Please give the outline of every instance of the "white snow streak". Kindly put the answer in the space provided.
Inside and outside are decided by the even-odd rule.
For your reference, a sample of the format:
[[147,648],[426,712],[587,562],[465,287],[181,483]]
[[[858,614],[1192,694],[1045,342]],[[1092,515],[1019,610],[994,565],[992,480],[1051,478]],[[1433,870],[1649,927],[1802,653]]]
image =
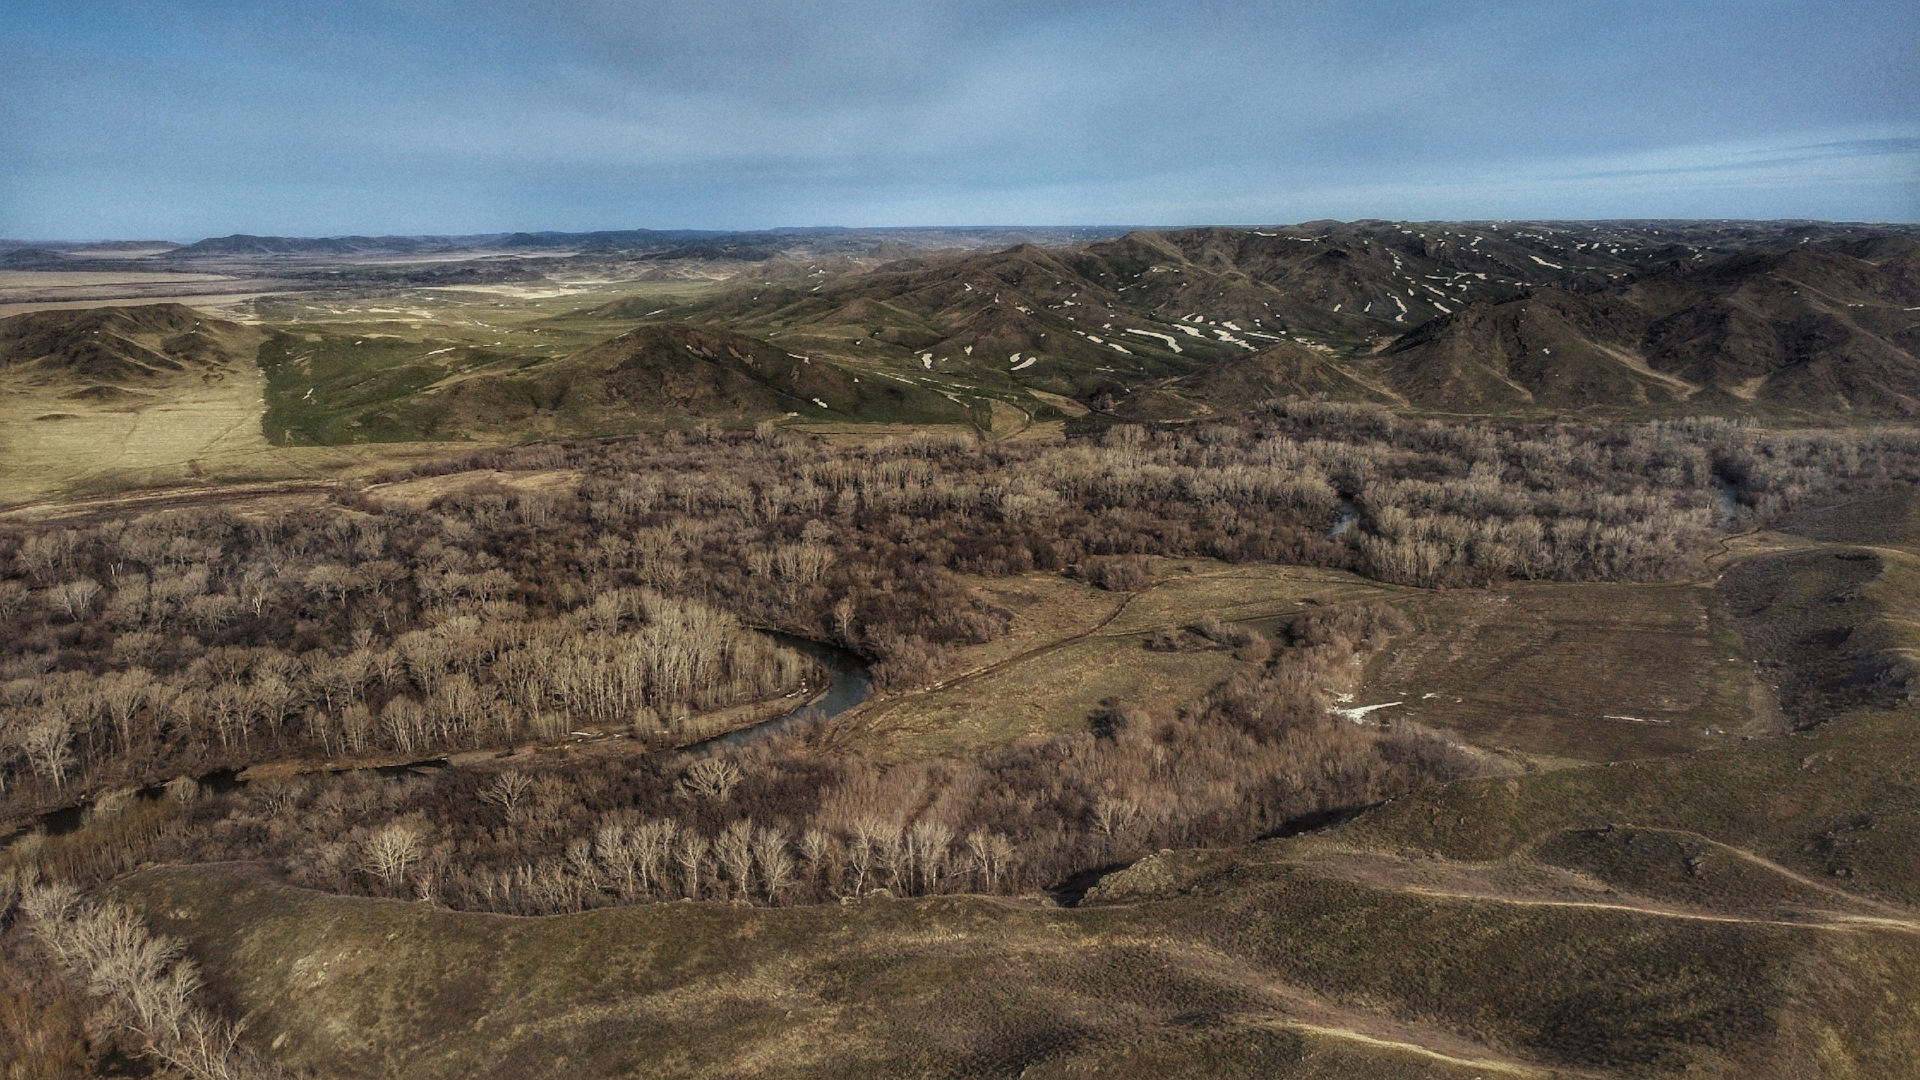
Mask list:
[[1179,355],[1183,350],[1172,335],[1150,331],[1131,328],[1126,328],[1125,333],[1158,339],[1166,343],[1169,349]]

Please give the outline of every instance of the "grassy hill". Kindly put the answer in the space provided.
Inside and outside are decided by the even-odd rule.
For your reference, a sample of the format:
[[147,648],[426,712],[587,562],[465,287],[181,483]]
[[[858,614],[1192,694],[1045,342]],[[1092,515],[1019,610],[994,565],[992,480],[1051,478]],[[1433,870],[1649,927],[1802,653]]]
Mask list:
[[1816,732],[1700,756],[1463,784],[1399,801],[1337,832],[1228,850],[1162,854],[1108,879],[1074,910],[957,896],[772,910],[675,903],[534,920],[450,913],[397,902],[326,896],[271,883],[243,867],[151,870],[115,887],[205,962],[215,999],[246,1015],[288,1062],[335,1076],[458,1076],[499,1069],[523,1076],[964,1076],[1593,1077],[1702,1076],[1762,1078],[1905,1075],[1920,1065],[1920,1020],[1909,998],[1920,964],[1911,851],[1912,714],[1855,717]]
[[278,334],[260,350],[271,388],[265,426],[272,438],[320,443],[611,434],[681,425],[701,420],[743,423],[791,414],[824,420],[935,423],[965,423],[966,408],[922,385],[857,373],[720,329],[673,324],[644,326],[609,341],[558,357],[464,345],[427,348],[436,342],[326,334]]
[[[763,235],[750,252],[709,237],[636,254],[622,272],[646,277],[726,264],[726,283],[650,289],[565,313],[518,319],[511,333],[475,337],[463,326],[284,328],[261,356],[274,386],[266,429],[278,441],[333,443],[600,434],[710,419],[732,422],[786,414],[832,422],[973,422],[985,429],[996,410],[1019,425],[1042,417],[1030,392],[1067,397],[1114,420],[1171,420],[1238,411],[1284,396],[1364,401],[1445,414],[1659,417],[1710,413],[1792,423],[1911,417],[1920,405],[1920,241],[1901,228],[1674,222],[1512,224],[1320,222],[1268,230],[1211,228],[1139,233],[1054,247],[1025,242],[999,251],[897,249],[904,258],[875,266],[883,252],[823,254]],[[714,355],[605,339],[638,326],[680,326],[730,338]],[[780,369],[788,356],[817,374]]]
[[208,316],[180,304],[161,304],[31,312],[0,320],[0,376],[40,388],[73,388],[88,399],[108,400],[177,381],[215,377],[237,365],[250,365],[260,335],[249,327]]
[[787,274],[669,309],[617,303],[587,314],[604,318],[661,317],[737,328],[790,348],[1065,394],[1139,420],[1193,415],[1254,393],[1387,401],[1447,412],[1744,413],[1781,419],[1911,415],[1920,404],[1920,326],[1906,311],[1915,305],[1919,242],[1901,232],[1782,226],[1583,224],[1497,226],[1360,222],[1314,223],[1270,231],[1215,228],[1136,233],[1067,250],[1023,246],[986,255],[925,255],[854,274]]

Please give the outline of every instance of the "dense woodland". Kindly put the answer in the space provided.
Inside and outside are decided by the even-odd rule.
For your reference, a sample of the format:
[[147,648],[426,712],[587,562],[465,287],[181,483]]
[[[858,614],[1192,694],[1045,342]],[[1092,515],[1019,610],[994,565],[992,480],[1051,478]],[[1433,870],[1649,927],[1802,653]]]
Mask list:
[[[198,1076],[251,1074],[228,1029],[191,1005],[192,966],[119,913],[72,892],[152,861],[256,860],[297,883],[332,891],[425,900],[460,909],[531,915],[681,898],[770,905],[869,895],[1071,890],[1077,876],[1163,848],[1245,841],[1370,805],[1429,784],[1503,770],[1502,762],[1414,726],[1352,722],[1332,709],[1370,654],[1408,626],[1389,606],[1324,606],[1294,620],[1279,638],[1206,617],[1145,647],[1232,649],[1253,667],[1177,709],[1110,699],[1077,733],[1024,740],[967,760],[868,762],[832,719],[743,745],[688,748],[717,709],[785,698],[819,682],[813,662],[760,631],[770,628],[839,645],[870,659],[880,693],[919,687],[953,668],[957,649],[1005,634],[1012,618],[970,588],[969,577],[1058,572],[1119,593],[1151,585],[1151,554],[1312,564],[1435,589],[1516,579],[1661,580],[1691,573],[1720,537],[1802,507],[1920,480],[1920,436],[1907,429],[1777,432],[1712,421],[1600,426],[1413,421],[1370,407],[1291,401],[1236,423],[1112,428],[1056,446],[927,434],[847,448],[777,430],[677,432],[627,441],[490,450],[340,491],[327,505],[289,513],[193,507],[0,531],[0,813],[25,827],[0,856],[0,922],[26,915],[36,937],[0,933],[0,1030],[50,1039],[33,1059],[52,1069],[104,1023],[140,1054]],[[552,745],[581,730],[616,736],[581,752],[535,754],[439,770],[372,768],[473,749]],[[514,483],[459,483],[431,501],[406,494],[413,479],[495,469]],[[343,768],[235,785],[224,772],[264,761]],[[85,805],[88,828],[54,836],[30,827],[40,813]]]
[[881,692],[926,684],[952,665],[952,649],[1001,635],[1012,617],[974,594],[965,576],[1060,571],[1118,591],[1146,584],[1145,555],[1204,556],[1345,568],[1388,581],[1443,588],[1512,579],[1659,580],[1687,573],[1719,535],[1808,503],[1920,478],[1920,437],[1909,431],[1773,432],[1709,420],[1608,427],[1413,421],[1367,406],[1286,401],[1239,425],[1119,427],[1060,446],[989,444],[964,436],[922,435],[846,449],[765,427],[751,434],[694,431],[620,442],[489,451],[420,471],[540,470],[555,482],[533,490],[471,484],[423,506],[383,495],[390,483],[340,493],[330,507],[274,514],[192,509],[0,533],[0,808],[16,816],[119,790],[276,759],[410,760],[466,749],[554,741],[575,730],[620,733],[657,747],[685,741],[689,716],[794,692],[816,674],[810,661],[749,627],[768,627],[842,645],[871,659]]

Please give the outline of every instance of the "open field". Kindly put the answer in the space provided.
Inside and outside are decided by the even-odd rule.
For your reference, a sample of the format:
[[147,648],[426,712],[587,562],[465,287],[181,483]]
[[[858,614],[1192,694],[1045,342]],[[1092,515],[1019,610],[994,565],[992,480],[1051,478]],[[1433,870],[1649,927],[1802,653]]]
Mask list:
[[1233,650],[1187,635],[1188,647],[1163,653],[1144,647],[1153,631],[1180,631],[1206,616],[1275,631],[1281,618],[1312,604],[1390,597],[1402,592],[1346,574],[1267,565],[1231,565],[1203,559],[1155,559],[1155,583],[1137,593],[1112,593],[1056,575],[1031,574],[1016,578],[976,579],[973,587],[989,601],[1015,614],[1010,632],[988,644],[959,649],[950,674],[930,689],[876,702],[853,715],[842,738],[883,759],[964,755],[1029,736],[1083,730],[1103,700],[1116,698],[1151,707],[1177,709],[1237,673],[1257,666],[1235,658]]
[[1496,589],[1443,592],[1403,602],[1419,629],[1372,662],[1356,704],[1404,701],[1383,714],[1457,732],[1479,745],[1512,750],[1542,764],[1571,761],[1601,762],[1690,751],[1745,736],[1774,733],[1783,723],[1758,680],[1740,637],[1724,625],[1710,587],[1516,583]]
[[449,448],[441,444],[421,443],[380,448],[271,446],[259,425],[266,380],[256,371],[241,371],[210,383],[181,384],[133,400],[99,403],[61,394],[22,389],[0,396],[0,507],[102,496],[187,485],[211,492],[223,485],[283,480],[340,479],[396,462],[444,454]]
[[0,402],[0,505],[28,502],[54,495],[78,496],[197,482],[223,482],[313,476],[324,470],[325,463],[282,454],[262,436],[259,423],[266,380],[256,371],[241,370],[207,383],[183,383],[104,402],[24,388],[9,391]]

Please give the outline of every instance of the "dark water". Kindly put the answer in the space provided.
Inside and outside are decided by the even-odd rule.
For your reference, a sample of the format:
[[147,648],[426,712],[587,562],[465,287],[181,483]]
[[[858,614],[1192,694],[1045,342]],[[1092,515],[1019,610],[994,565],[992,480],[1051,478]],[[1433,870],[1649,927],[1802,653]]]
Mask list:
[[1723,478],[1716,474],[1712,479],[1718,506],[1718,525],[1722,527],[1730,525],[1736,517],[1739,509],[1734,489]]
[[1343,499],[1339,505],[1339,517],[1329,531],[1328,536],[1332,538],[1340,537],[1350,530],[1358,520],[1360,515],[1358,507],[1350,501]]
[[840,647],[783,633],[768,631],[769,636],[817,661],[826,671],[830,680],[829,692],[820,701],[794,709],[777,717],[694,744],[688,749],[736,746],[782,732],[803,724],[836,716],[864,702],[871,694],[870,666],[856,654]]
[[[699,749],[742,745],[801,725],[838,715],[864,702],[872,692],[869,664],[848,649],[770,630],[769,636],[819,662],[831,681],[826,697],[757,724],[717,736],[688,748]],[[79,804],[44,814],[34,824],[48,836],[68,835],[82,827],[88,820],[91,804]],[[363,772],[390,779],[450,767],[446,757],[359,769],[329,770],[329,774]],[[202,794],[222,795],[247,786],[234,769],[223,769],[197,778]],[[168,795],[163,784],[140,788],[135,797],[144,800],[160,799]],[[2,844],[31,829],[31,825],[13,837],[0,837]]]
[[[18,830],[11,836],[0,838],[0,843],[6,843],[36,829],[53,838],[75,832],[89,822],[93,804],[83,803],[44,814],[31,825]],[[324,774],[369,773],[388,779],[448,767],[449,762],[443,757],[403,764],[351,769],[327,770]],[[220,795],[240,790],[248,786],[249,781],[240,779],[236,769],[220,769],[196,778],[201,796]],[[152,801],[169,797],[165,785],[151,785],[135,790],[134,798],[141,801]]]

